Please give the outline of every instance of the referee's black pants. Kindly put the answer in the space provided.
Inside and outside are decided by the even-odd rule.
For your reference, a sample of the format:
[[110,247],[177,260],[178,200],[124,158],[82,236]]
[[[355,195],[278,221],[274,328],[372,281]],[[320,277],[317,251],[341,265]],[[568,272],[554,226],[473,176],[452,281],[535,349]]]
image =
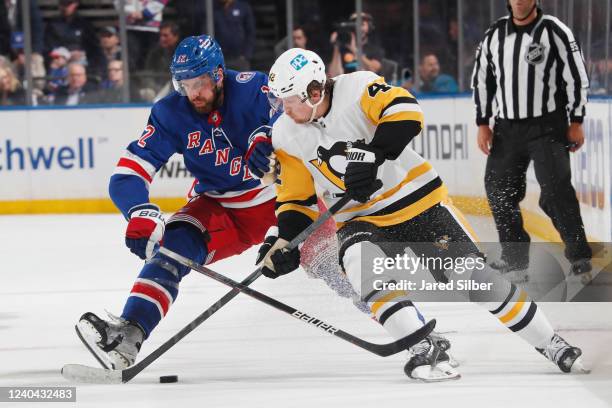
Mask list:
[[530,238],[524,228],[519,203],[524,199],[526,190],[526,169],[533,159],[536,178],[541,188],[539,204],[542,209],[551,219],[554,226],[565,244],[565,255],[570,262],[585,258],[591,258],[592,254],[587,242],[576,193],[571,183],[571,172],[567,138],[568,123],[564,114],[554,113],[541,118],[520,120],[508,120],[498,119],[495,125],[492,146],[487,161],[485,177],[485,188],[502,246],[502,257],[511,267],[518,268],[527,267],[529,260],[529,244]]

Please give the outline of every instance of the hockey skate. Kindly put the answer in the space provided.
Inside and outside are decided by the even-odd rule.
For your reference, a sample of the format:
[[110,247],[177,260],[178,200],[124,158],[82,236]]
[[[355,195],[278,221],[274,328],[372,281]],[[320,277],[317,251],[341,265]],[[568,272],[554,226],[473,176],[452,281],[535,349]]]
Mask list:
[[134,364],[144,338],[144,331],[137,325],[107,312],[110,318],[108,321],[101,319],[90,311],[81,316],[75,328],[78,335],[81,340],[88,349],[105,369],[124,369]]
[[549,343],[545,348],[536,348],[536,350],[558,366],[562,372],[567,373],[571,372],[576,373],[588,374],[591,370],[584,366],[581,356],[582,352],[580,348],[572,346],[568,343],[560,336],[558,334],[554,334]]
[[495,260],[489,263],[490,267],[501,274],[504,278],[513,283],[516,284],[524,283],[529,281],[528,271],[527,267],[523,268],[512,266],[506,261],[502,259],[498,259],[500,260]]
[[448,363],[452,368],[456,368],[460,366],[460,365],[459,361],[455,359],[451,353],[449,351],[451,345],[449,340],[441,334],[435,331],[432,331],[429,336],[433,341],[444,342],[446,342],[441,344],[447,344],[447,345],[444,351],[445,351],[448,356]]
[[446,351],[450,348],[450,342],[446,339],[438,335],[429,336],[408,350],[408,361],[404,367],[405,373],[411,378],[427,382],[437,382],[449,380],[460,379],[460,374],[449,364],[449,356]]

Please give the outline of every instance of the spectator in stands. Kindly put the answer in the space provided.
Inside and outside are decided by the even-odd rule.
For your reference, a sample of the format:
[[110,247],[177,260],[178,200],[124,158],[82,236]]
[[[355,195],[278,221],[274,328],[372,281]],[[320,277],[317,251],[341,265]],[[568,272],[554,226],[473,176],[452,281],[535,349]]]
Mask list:
[[8,16],[8,12],[5,1],[0,1],[0,56],[8,56],[10,53],[10,38],[11,32],[9,24]]
[[[13,62],[13,69],[16,74],[19,81],[25,89],[28,85],[26,81],[26,62],[24,50],[24,37],[22,32],[14,31],[11,35],[11,53],[14,57]],[[46,84],[46,71],[43,58],[39,53],[31,53],[31,71],[34,85],[33,89],[34,103],[42,94]]]
[[164,22],[160,27],[158,45],[150,50],[147,56],[145,64],[145,70],[153,75],[151,84],[157,92],[165,83],[171,80],[169,69],[175,49],[180,39],[180,34],[178,25],[172,22]]
[[433,53],[425,53],[422,58],[419,68],[420,84],[419,91],[425,93],[454,93],[458,92],[458,85],[454,78],[449,75],[440,73],[440,66],[437,56]]
[[459,54],[458,56],[459,40],[459,24],[456,17],[451,17],[448,22],[447,30],[448,38],[448,46],[444,53],[440,57],[442,66],[444,66],[446,72],[454,77],[457,77],[458,71],[458,62]]
[[123,84],[123,62],[120,60],[113,60],[108,63],[107,71],[108,79],[102,82],[101,87],[103,89],[115,89],[120,88]]
[[[293,47],[311,50],[316,52],[319,54],[318,50],[313,49],[310,39],[310,33],[307,34],[307,28],[302,25],[298,25],[294,27],[292,35]],[[274,47],[276,56],[278,56],[287,50],[288,50],[287,37],[283,37]]]
[[122,103],[122,88],[124,83],[123,68],[123,62],[120,60],[113,60],[108,63],[107,72],[107,79],[102,82],[100,91],[99,92],[99,101],[103,103]]
[[109,61],[117,59],[121,59],[121,49],[119,36],[116,28],[112,26],[106,26],[99,30],[99,39],[101,48],[105,58]]
[[[330,42],[333,47],[332,59],[329,65],[329,75],[333,77],[344,73],[348,73],[356,71],[359,65],[357,58],[356,34],[352,28],[356,22],[358,14],[354,13],[349,19],[352,24],[346,25],[343,29],[333,32],[330,37]],[[378,73],[382,71],[382,60],[384,57],[384,50],[376,41],[372,39],[371,35],[374,30],[374,23],[371,15],[367,13],[362,13],[362,23],[361,27],[362,37],[362,44],[361,69]]]
[[0,106],[19,105],[25,105],[25,93],[20,82],[13,71],[7,66],[0,66]]
[[107,68],[109,61],[118,60],[122,59],[120,41],[117,30],[114,26],[106,26],[98,31],[99,44],[102,52],[102,56],[98,66],[89,68],[90,73],[92,69],[103,79],[107,79]]
[[143,68],[147,51],[157,42],[161,23],[163,10],[169,0],[134,0],[125,2],[125,10],[127,22],[127,27],[129,67],[130,71],[135,70],[139,70]]
[[426,44],[429,50],[433,52],[446,52],[448,47],[447,38],[445,31],[446,23],[443,14],[444,4],[451,2],[441,1],[418,1],[419,15],[419,39],[422,44]]
[[76,62],[71,62],[68,66],[68,85],[58,88],[58,89],[54,96],[54,105],[60,105],[73,106],[81,104],[93,103],[97,102],[96,95],[96,88],[88,82],[86,68],[83,64]]
[[82,63],[86,62],[93,67],[98,66],[103,57],[95,30],[90,22],[78,14],[79,0],[59,0],[59,4],[60,16],[51,20],[47,25],[45,31],[45,49],[49,52],[54,49],[60,47],[66,47],[73,54],[71,59]]
[[206,25],[206,1],[182,0],[174,0],[172,3],[176,11],[177,17],[177,22],[180,28],[180,31],[183,37],[194,36],[200,35],[208,32]]
[[12,64],[10,60],[7,56],[4,56],[0,55],[0,67],[7,67],[12,69]]
[[43,27],[42,16],[38,7],[38,0],[32,0],[28,3],[21,1],[4,1],[4,5],[6,13],[7,30],[8,28],[11,38],[11,49],[9,54],[13,61],[13,71],[16,75],[21,87],[29,87],[25,80],[26,75],[25,64],[23,17],[23,4],[29,4],[28,10],[30,14],[30,24],[32,36],[31,72],[34,79],[32,92],[34,105],[42,94],[45,84],[45,77],[46,73],[43,56]]
[[[44,51],[43,36],[43,22],[41,13],[38,4],[38,0],[30,0],[27,2],[29,5],[30,23],[32,52],[42,57]],[[25,2],[19,1],[5,0],[7,15],[8,28],[12,33],[16,33],[23,36],[24,30],[22,23],[23,23],[23,12],[22,7]]]
[[[612,90],[612,77],[610,73],[612,73],[612,59],[601,58],[588,62],[589,71],[590,93],[596,95],[603,95],[610,94]],[[608,86],[606,90],[606,78],[608,75]]]
[[302,48],[303,49],[307,49],[308,38],[305,31],[304,27],[298,26],[293,30],[292,37],[294,47]]
[[240,0],[218,0],[215,2],[214,17],[214,22],[215,38],[219,43],[223,51],[225,59],[225,64],[228,68],[240,71],[248,71],[250,68],[250,60],[252,57],[255,41],[255,21],[252,10],[249,4]]
[[59,47],[50,52],[49,77],[46,88],[46,92],[51,94],[56,92],[58,88],[67,85],[68,69],[68,62],[71,56],[71,55],[67,48],[63,47]]
[[447,29],[448,38],[446,48],[439,54],[441,67],[446,74],[450,75],[459,82],[459,66],[463,66],[463,84],[469,84],[471,80],[471,76],[475,59],[474,49],[480,41],[481,34],[478,30],[478,24],[469,24],[469,21],[463,21],[463,46],[462,61],[458,61],[459,55],[459,31],[460,27],[456,16],[451,16],[448,22]]

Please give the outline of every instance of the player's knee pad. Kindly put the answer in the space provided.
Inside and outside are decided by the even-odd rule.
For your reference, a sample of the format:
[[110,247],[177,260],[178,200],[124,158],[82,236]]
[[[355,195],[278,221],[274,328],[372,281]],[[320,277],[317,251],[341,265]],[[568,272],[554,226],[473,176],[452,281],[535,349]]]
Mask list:
[[[174,223],[171,228],[166,229],[163,240],[163,246],[168,249],[200,264],[203,264],[208,252],[204,238],[200,230],[186,223]],[[176,275],[180,281],[190,270],[189,267],[183,265],[178,262],[159,253],[157,253],[150,262],[156,263],[161,267]]]
[[378,274],[374,266],[379,264],[386,258],[386,254],[377,244],[367,241],[361,241],[350,246],[344,251],[343,260],[344,269],[348,279],[355,291],[363,297],[367,297],[369,293],[375,290],[375,282],[380,280],[385,281],[387,277],[382,274]]
[[349,247],[364,241],[375,242],[382,241],[383,237],[379,229],[375,225],[365,222],[352,222],[343,226],[337,233],[339,244],[339,258],[340,266],[346,271],[343,260],[345,256],[345,253]]
[[353,288],[360,295],[365,296],[369,293],[375,279],[381,279],[374,273],[374,266],[378,263],[377,259],[384,259],[386,256],[385,252],[375,242],[381,242],[385,239],[379,228],[372,224],[364,222],[353,222],[344,226],[338,231],[339,245],[339,258],[340,264]]

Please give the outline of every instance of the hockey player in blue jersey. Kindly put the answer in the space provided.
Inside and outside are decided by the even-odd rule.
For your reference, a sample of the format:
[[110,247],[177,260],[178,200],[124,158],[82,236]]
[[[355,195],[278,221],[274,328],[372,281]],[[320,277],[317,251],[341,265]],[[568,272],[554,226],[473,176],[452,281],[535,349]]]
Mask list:
[[[180,281],[190,270],[153,250],[160,244],[201,264],[206,264],[239,254],[251,246],[262,242],[269,226],[276,224],[274,186],[265,186],[259,179],[252,177],[244,161],[248,148],[249,135],[255,135],[271,123],[273,112],[267,99],[267,76],[263,73],[226,71],[221,49],[213,38],[204,35],[184,39],[176,49],[170,69],[176,91],[156,103],[152,108],[148,122],[140,138],[131,143],[117,165],[109,186],[110,196],[128,222],[125,241],[130,250],[141,258],[147,260],[133,286],[120,317],[111,316],[108,322],[89,312],[81,317],[77,325],[78,336],[105,368],[123,369],[133,364],[142,343],[166,314],[177,297]],[[182,154],[186,168],[196,177],[195,197],[169,219],[166,224],[159,207],[149,201],[149,186],[157,172],[175,152]]]

